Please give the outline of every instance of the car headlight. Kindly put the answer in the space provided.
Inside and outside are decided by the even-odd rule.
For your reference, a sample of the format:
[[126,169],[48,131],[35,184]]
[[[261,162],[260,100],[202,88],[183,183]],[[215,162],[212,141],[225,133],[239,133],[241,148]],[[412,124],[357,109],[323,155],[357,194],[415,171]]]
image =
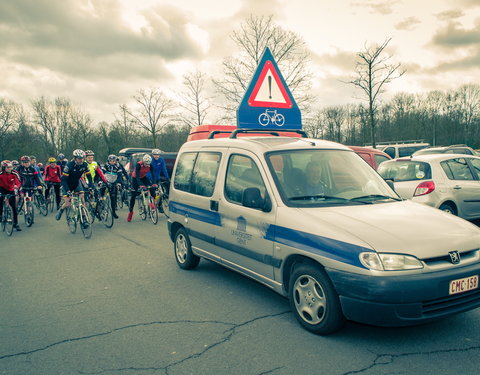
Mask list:
[[405,270],[420,269],[424,267],[420,260],[412,256],[400,254],[383,253],[367,252],[363,252],[359,254],[359,258],[361,262],[366,268],[374,270],[385,271],[392,271]]

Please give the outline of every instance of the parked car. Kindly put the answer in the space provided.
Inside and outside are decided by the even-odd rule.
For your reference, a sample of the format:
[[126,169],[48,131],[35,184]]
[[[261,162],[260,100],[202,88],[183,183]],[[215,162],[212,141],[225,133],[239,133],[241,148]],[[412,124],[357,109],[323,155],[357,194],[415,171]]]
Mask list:
[[354,151],[360,156],[371,166],[376,170],[381,163],[388,160],[391,160],[391,157],[387,154],[379,150],[370,147],[352,146],[346,146]]
[[341,328],[345,319],[382,326],[401,326],[431,321],[480,306],[478,285],[480,270],[480,231],[478,227],[464,220],[436,209],[399,198],[386,182],[352,150],[340,144],[316,139],[283,137],[236,137],[237,130],[229,138],[207,139],[185,143],[179,152],[170,189],[168,228],[178,266],[186,270],[198,267],[201,257],[213,261],[249,277],[288,297],[293,314],[305,329],[318,334],[329,334]]
[[425,142],[403,141],[405,142],[401,142],[390,144],[384,144],[378,143],[377,148],[389,155],[393,159],[401,157],[411,156],[415,152],[430,146],[430,144]]
[[437,147],[430,147],[419,150],[413,153],[413,156],[431,154],[440,154],[444,153],[453,154],[480,155],[472,148],[466,145],[462,144],[460,145],[456,145]]
[[[133,172],[133,169],[136,163],[147,153],[151,155],[153,148],[125,148],[120,150],[118,154],[126,170],[129,175]],[[164,158],[169,175],[171,177],[177,154],[176,152],[162,152],[160,157]]]
[[427,154],[393,160],[382,163],[378,169],[378,173],[385,179],[393,180],[395,191],[403,198],[410,199],[416,202],[432,206],[469,220],[480,218],[480,157],[463,155],[441,154]]

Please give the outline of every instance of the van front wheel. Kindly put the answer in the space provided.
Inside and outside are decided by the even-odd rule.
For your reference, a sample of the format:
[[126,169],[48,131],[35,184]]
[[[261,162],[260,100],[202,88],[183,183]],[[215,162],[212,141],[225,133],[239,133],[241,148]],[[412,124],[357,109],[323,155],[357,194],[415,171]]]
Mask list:
[[194,269],[199,264],[200,258],[193,253],[191,247],[191,243],[189,237],[184,228],[182,228],[177,231],[175,235],[174,246],[175,258],[177,263],[180,268],[185,269]]
[[309,331],[318,334],[324,335],[332,333],[340,329],[343,325],[345,321],[338,296],[331,281],[323,270],[313,265],[307,264],[300,264],[294,268],[289,289],[289,298],[291,307],[297,319],[302,326]]

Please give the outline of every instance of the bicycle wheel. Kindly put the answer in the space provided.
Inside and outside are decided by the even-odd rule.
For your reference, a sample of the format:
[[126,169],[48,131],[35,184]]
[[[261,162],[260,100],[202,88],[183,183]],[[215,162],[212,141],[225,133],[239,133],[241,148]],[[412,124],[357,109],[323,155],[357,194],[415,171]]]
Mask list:
[[2,228],[6,233],[9,236],[11,236],[13,232],[13,212],[11,207],[9,204],[5,204],[4,207],[4,219],[2,223]]
[[123,196],[124,189],[123,188],[119,188],[121,189],[118,189],[116,197],[117,197],[116,202],[116,207],[120,209],[123,208],[124,205]]
[[100,216],[101,220],[103,223],[107,228],[111,228],[113,226],[114,220],[112,213],[111,207],[109,203],[109,199],[107,199],[104,203],[104,205],[102,211],[100,212]]
[[47,216],[48,214],[48,209],[47,202],[44,196],[40,194],[38,194],[37,197],[37,202],[40,213],[44,216]]
[[151,221],[156,225],[158,222],[158,211],[156,206],[154,200],[150,197],[149,201],[148,210]]
[[89,219],[89,214],[87,209],[83,206],[82,205],[79,209],[79,215],[80,227],[83,234],[86,239],[90,238],[92,234],[92,226]]
[[163,213],[168,219],[169,217],[169,199],[167,195],[165,193],[161,199],[161,205]]
[[259,124],[263,126],[267,126],[268,125],[270,121],[270,117],[267,114],[263,113],[261,114],[260,114],[258,118]]
[[66,210],[66,220],[68,228],[71,233],[75,233],[76,232],[77,224],[76,210],[72,209],[72,207],[68,207]]
[[90,223],[93,223],[95,220],[95,214],[96,210],[93,204],[94,203],[89,200],[87,200],[86,203],[87,210],[89,211],[89,217]]
[[31,227],[33,225],[34,221],[34,205],[33,205],[31,200],[26,200],[28,201],[25,201],[24,213],[24,217],[25,223],[27,227]]
[[142,220],[146,220],[147,216],[147,211],[143,200],[141,196],[138,200],[139,213]]
[[52,213],[54,209],[54,203],[52,191],[54,189],[50,189],[52,190],[50,191],[47,199],[46,198],[46,202],[47,210],[51,213]]

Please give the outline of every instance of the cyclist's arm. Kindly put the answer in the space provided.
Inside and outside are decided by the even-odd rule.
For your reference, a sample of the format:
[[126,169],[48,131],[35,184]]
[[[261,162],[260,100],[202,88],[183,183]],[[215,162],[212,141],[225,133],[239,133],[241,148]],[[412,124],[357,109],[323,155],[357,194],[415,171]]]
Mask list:
[[162,158],[160,158],[161,162],[160,163],[160,167],[163,174],[166,177],[167,181],[170,180],[170,179],[166,166],[165,160]]
[[106,179],[103,172],[101,168],[97,165],[96,170],[96,172],[101,179],[104,183],[107,183]]

